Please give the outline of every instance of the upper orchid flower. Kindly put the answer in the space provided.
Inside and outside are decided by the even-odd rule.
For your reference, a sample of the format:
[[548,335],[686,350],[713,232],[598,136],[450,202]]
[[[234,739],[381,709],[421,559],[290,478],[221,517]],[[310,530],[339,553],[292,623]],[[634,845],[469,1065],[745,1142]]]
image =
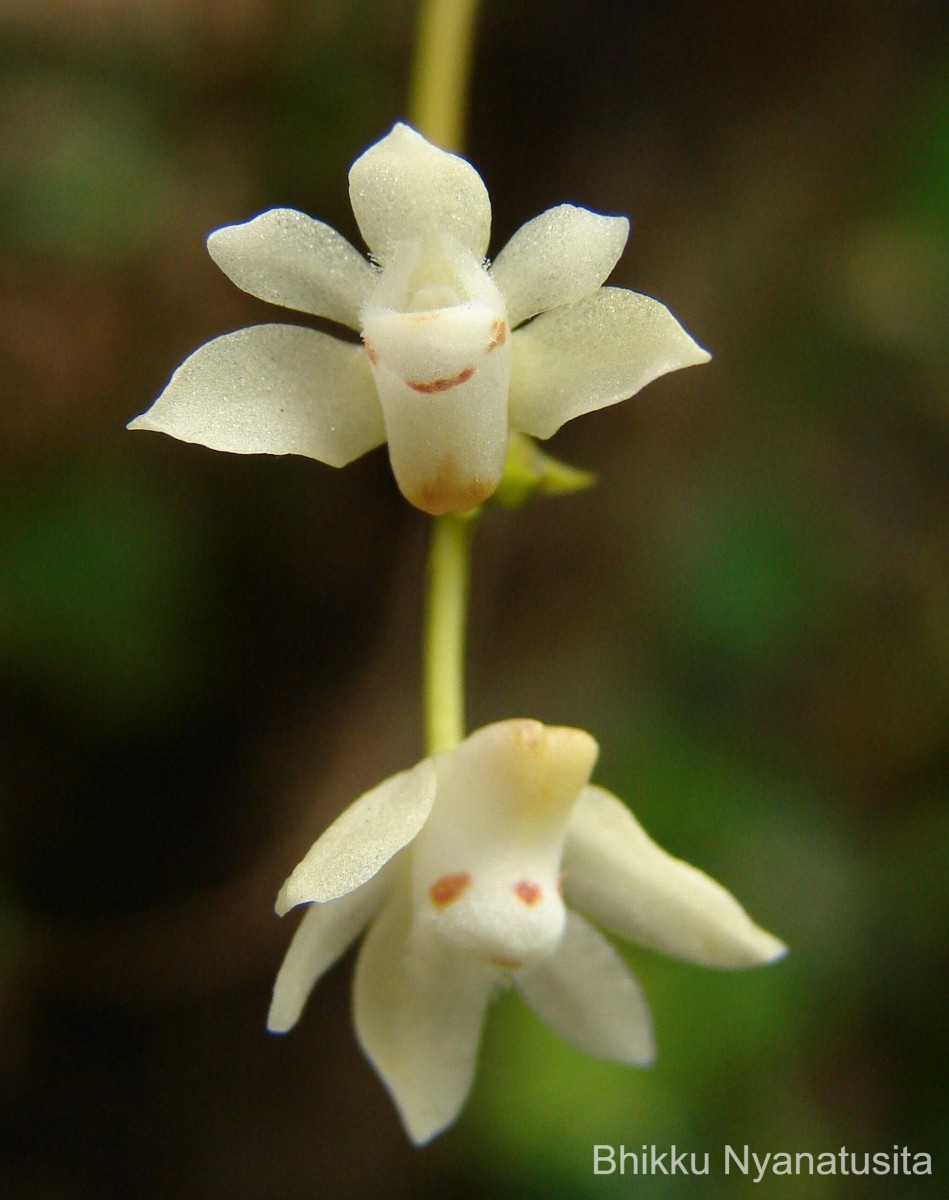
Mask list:
[[279,892],[277,912],[310,902],[278,975],[267,1025],[280,1033],[294,1026],[315,982],[371,922],[356,968],[354,1006],[357,1037],[393,1096],[412,1140],[425,1142],[454,1120],[471,1086],[484,1012],[492,994],[509,979],[551,1028],[587,1053],[615,1061],[644,1066],[655,1056],[650,1019],[640,988],[611,944],[565,902],[625,937],[676,956],[711,966],[740,967],[771,961],[786,952],[781,942],[755,925],[733,897],[705,874],[660,850],[615,796],[587,783],[599,749],[591,736],[576,729],[545,727],[534,720],[511,720],[485,727],[457,746],[385,781],[351,805],[313,846]]
[[362,346],[292,324],[259,325],[216,338],[187,358],[150,409],[129,424],[231,452],[300,453],[337,467],[386,441],[398,487],[412,504],[432,514],[470,509],[492,494],[502,475],[509,429],[548,439],[565,421],[629,397],[657,376],[709,358],[659,302],[624,289],[602,287],[628,240],[628,221],[565,204],[547,211],[520,228],[490,267],[486,262],[491,216],[489,197],[479,174],[465,160],[437,148],[408,126],[400,124],[356,160],[349,175],[354,214],[373,261],[368,263],[337,231],[293,209],[272,209],[246,223],[219,229],[207,241],[211,257],[238,286],[256,297],[341,323],[361,333]]

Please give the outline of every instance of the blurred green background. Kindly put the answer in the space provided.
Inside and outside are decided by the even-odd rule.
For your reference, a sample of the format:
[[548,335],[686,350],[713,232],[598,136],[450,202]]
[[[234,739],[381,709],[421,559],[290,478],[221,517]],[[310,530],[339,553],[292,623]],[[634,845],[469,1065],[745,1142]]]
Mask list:
[[[350,959],[324,980],[298,1030],[279,1041],[262,1030],[272,978],[292,929],[271,914],[278,885],[325,824],[360,791],[421,756],[416,655],[425,521],[400,501],[381,450],[340,473],[306,460],[234,457],[124,429],[188,352],[215,334],[282,315],[234,289],[203,251],[207,232],[277,204],[303,208],[359,241],[344,187],[349,162],[404,114],[415,6],[376,0],[0,0],[0,210],[3,214],[0,437],[0,1108],[1,1194],[14,1200],[303,1200],[310,1197],[878,1197],[940,1195],[946,1148],[947,715],[949,711],[949,406],[949,9],[939,1],[483,0],[468,147],[493,196],[495,252],[525,219],[563,200],[633,217],[633,235],[614,280],[663,299],[715,357],[712,365],[662,379],[633,401],[567,426],[552,451],[601,475],[594,492],[484,520],[476,548],[470,683],[472,724],[519,715],[590,728],[603,746],[597,780],[625,797],[660,843],[721,879],[793,953],[765,971],[716,974],[630,950],[655,1014],[660,1060],[644,1073],[582,1059],[507,997],[492,1012],[476,1088],[459,1125],[422,1152],[409,1148],[385,1093],[356,1049],[348,1018]],[[758,1151],[919,1149],[934,1155],[935,1178],[725,1177],[723,1147]],[[593,1177],[592,1145],[670,1145],[712,1157],[708,1179]]]

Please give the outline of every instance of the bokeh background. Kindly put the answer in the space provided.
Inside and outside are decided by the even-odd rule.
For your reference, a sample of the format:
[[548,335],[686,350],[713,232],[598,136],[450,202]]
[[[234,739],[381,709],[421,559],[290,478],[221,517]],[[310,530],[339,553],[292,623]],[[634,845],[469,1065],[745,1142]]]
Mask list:
[[[206,232],[275,205],[299,206],[359,241],[344,187],[349,162],[404,114],[415,6],[375,0],[0,0],[0,355],[0,867],[0,1194],[13,1200],[301,1200],[312,1197],[921,1197],[940,1194],[949,1122],[945,1085],[949,661],[947,503],[949,251],[949,9],[937,0],[667,0],[483,0],[468,147],[493,196],[495,251],[525,219],[562,200],[633,216],[633,235],[614,280],[663,299],[716,357],[710,366],[662,379],[634,400],[566,427],[552,450],[601,476],[595,491],[483,520],[476,547],[470,682],[473,724],[522,714],[591,729],[603,747],[597,779],[626,798],[659,842],[723,880],[793,951],[785,964],[755,973],[714,973],[629,950],[655,1011],[660,1061],[641,1074],[583,1059],[507,997],[491,1013],[477,1086],[459,1125],[424,1151],[412,1150],[350,1031],[348,958],[322,983],[297,1031],[280,1040],[262,1030],[272,978],[296,919],[272,916],[275,890],[315,836],[360,791],[421,756],[417,651],[425,520],[400,501],[381,450],[341,472],[305,460],[234,457],[124,429],[191,349],[218,333],[282,315],[234,289],[204,253]],[[723,1147],[758,1150],[923,1150],[935,1155],[934,1179],[726,1178]],[[713,1159],[708,1179],[593,1177],[592,1145],[675,1144]]]

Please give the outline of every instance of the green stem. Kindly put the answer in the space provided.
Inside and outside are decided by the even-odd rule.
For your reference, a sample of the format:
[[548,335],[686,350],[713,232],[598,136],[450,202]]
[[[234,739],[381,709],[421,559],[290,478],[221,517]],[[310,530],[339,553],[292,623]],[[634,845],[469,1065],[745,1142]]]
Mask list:
[[424,672],[426,751],[429,755],[453,748],[465,737],[464,708],[464,667],[471,533],[475,522],[472,518],[451,514],[434,518],[427,564],[427,598],[424,643]]
[[[470,542],[474,519],[450,513],[433,519],[427,567],[427,591],[423,658],[426,753],[433,754],[455,747],[465,736],[464,664],[469,580]],[[469,77],[478,0],[420,0],[416,54],[413,62],[409,117],[416,129],[442,148],[458,152],[463,146]]]
[[457,152],[463,147],[468,85],[471,67],[473,35],[479,0],[420,0],[416,52],[413,64],[409,111],[411,124],[426,137],[443,148]]

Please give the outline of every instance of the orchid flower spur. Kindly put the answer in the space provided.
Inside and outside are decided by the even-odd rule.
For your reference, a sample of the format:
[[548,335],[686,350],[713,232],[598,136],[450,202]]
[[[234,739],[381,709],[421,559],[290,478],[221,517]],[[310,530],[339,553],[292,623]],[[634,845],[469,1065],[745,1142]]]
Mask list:
[[709,359],[661,303],[628,290],[603,286],[628,240],[628,221],[566,204],[550,209],[521,227],[489,267],[490,202],[482,179],[468,162],[433,145],[407,125],[400,124],[358,158],[350,171],[350,199],[371,263],[331,227],[291,209],[275,209],[210,234],[208,249],[215,262],[239,287],[257,297],[358,330],[362,345],[292,324],[262,324],[218,337],[197,350],[179,368],[152,407],[129,424],[234,453],[297,453],[340,467],[386,441],[398,487],[412,504],[432,514],[471,509],[493,493],[502,475],[510,429],[547,439],[571,418],[622,401],[665,372]]
[[579,912],[626,938],[690,961],[718,967],[742,967],[771,961],[786,952],[781,942],[755,925],[733,897],[704,873],[666,854],[649,838],[620,800],[588,782],[599,748],[587,732],[513,719],[482,728],[457,746],[389,779],[357,800],[319,839],[287,880],[277,900],[278,913],[309,902],[276,980],[268,1027],[278,1033],[293,1028],[315,982],[368,926],[355,971],[354,1014],[358,1040],[388,1088],[414,1141],[423,1143],[454,1121],[471,1087],[484,1012],[491,997],[509,980],[555,1032],[589,1054],[624,1063],[645,1066],[655,1057],[650,1018],[641,990],[618,953]]

